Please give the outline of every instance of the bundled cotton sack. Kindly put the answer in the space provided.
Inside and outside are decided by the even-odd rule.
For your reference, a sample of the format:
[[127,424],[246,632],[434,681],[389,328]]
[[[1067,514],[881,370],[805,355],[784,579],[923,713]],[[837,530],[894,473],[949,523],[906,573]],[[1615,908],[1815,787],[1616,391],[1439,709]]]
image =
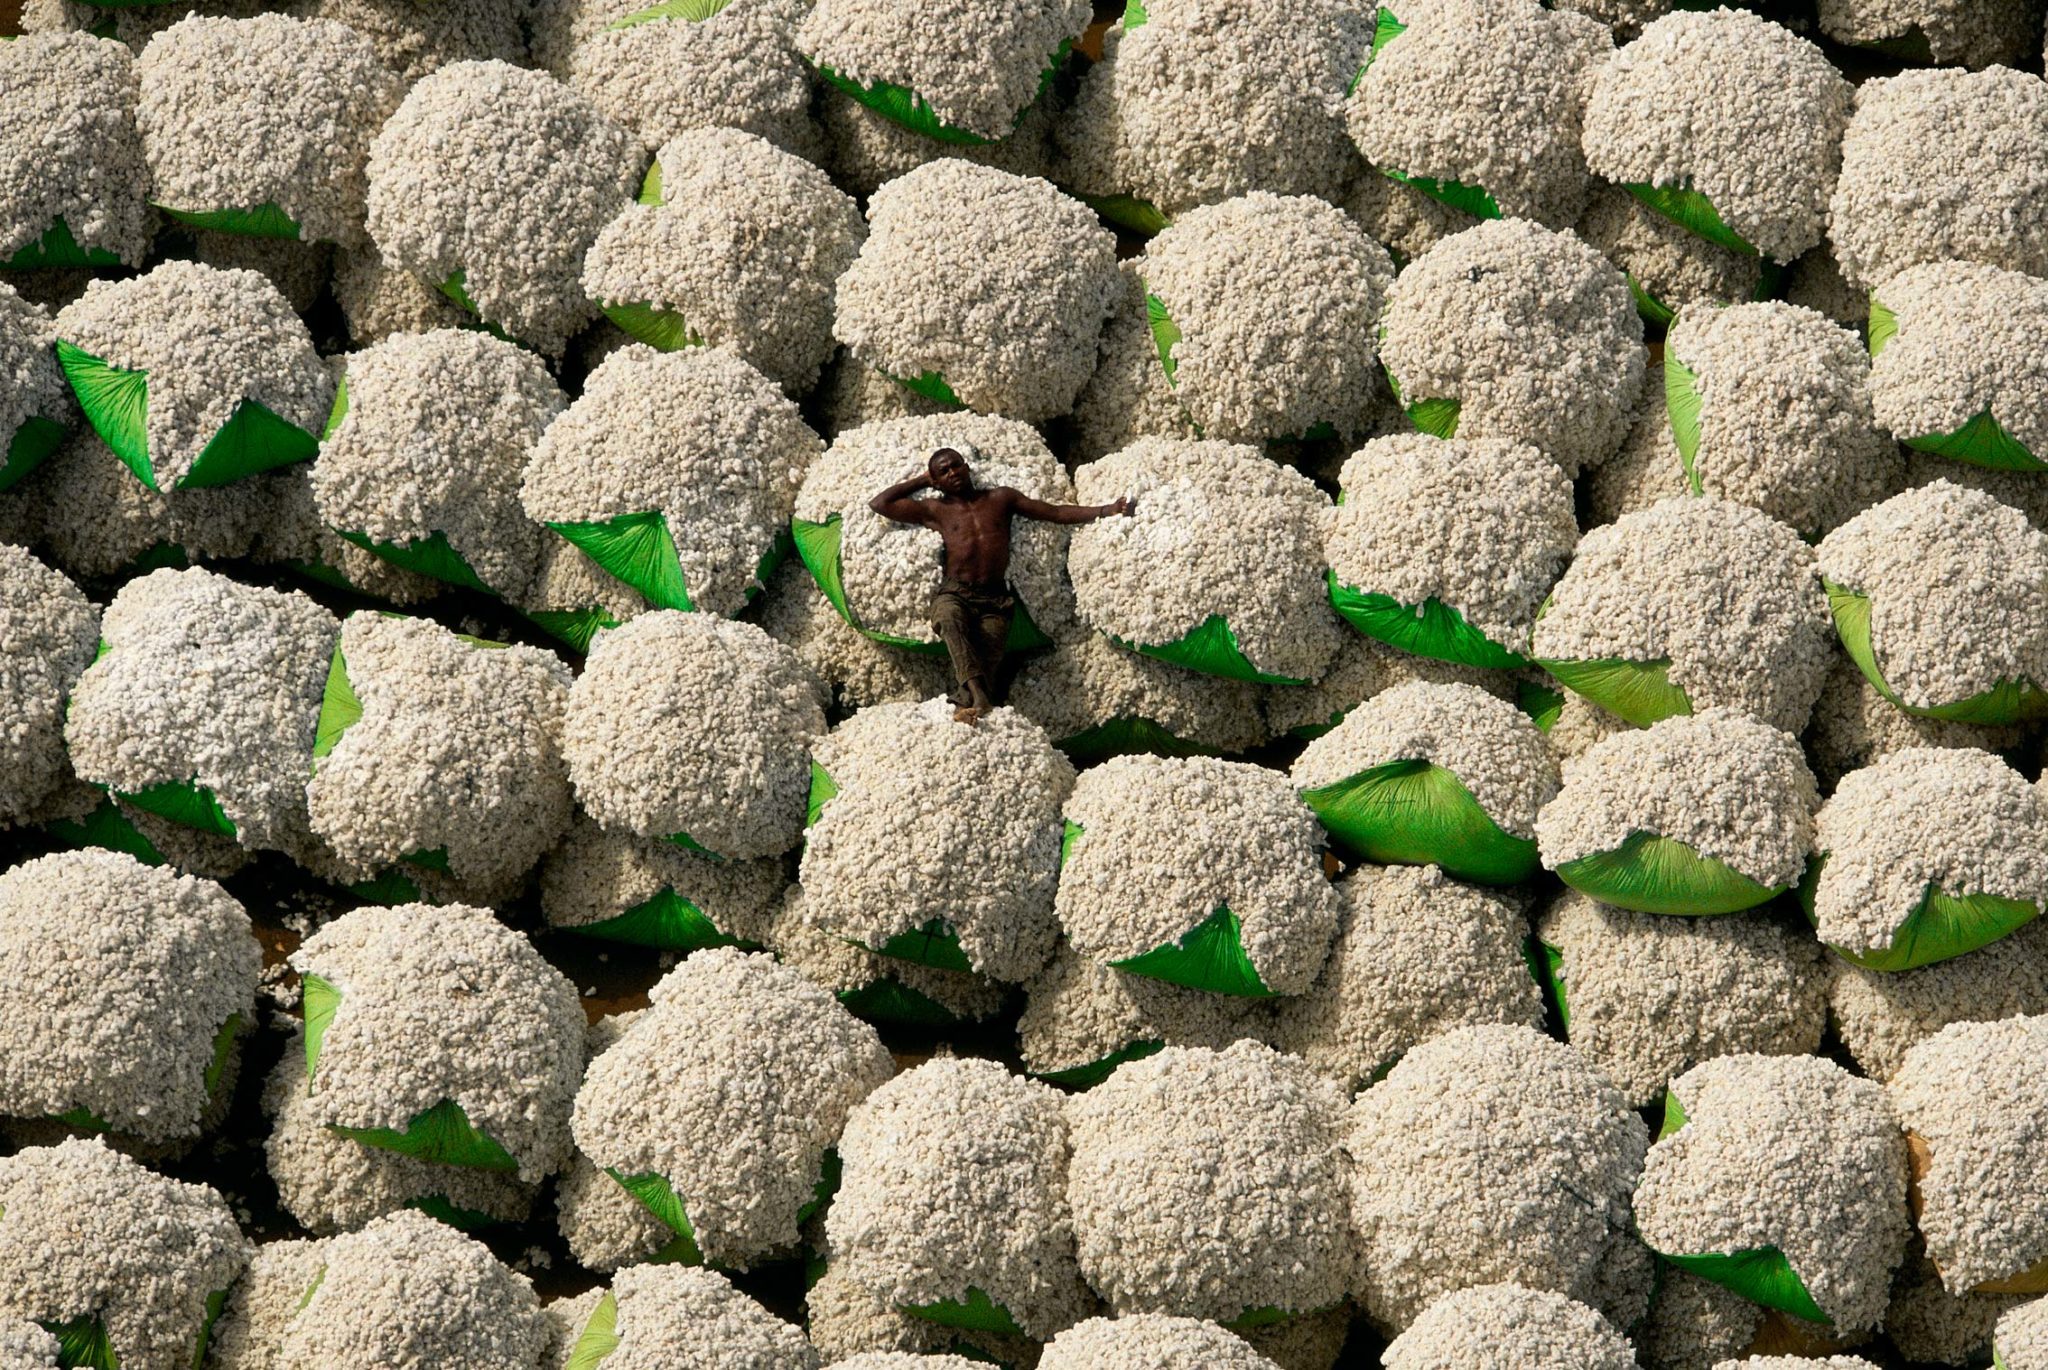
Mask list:
[[780,961],[828,991],[864,1022],[946,1030],[992,1017],[1008,1003],[1008,986],[975,973],[940,968],[873,952],[840,936],[811,916],[800,884],[783,890],[761,940]]
[[1718,246],[1786,265],[1821,241],[1840,163],[1840,144],[1852,104],[1853,88],[1812,43],[1785,28],[1747,11],[1723,9],[1705,13],[1673,13],[1652,22],[1592,78],[1585,108],[1584,155],[1591,172],[1619,185],[1654,210]]
[[2031,525],[2022,513],[1981,491],[1938,480],[1895,496],[1843,525],[1819,544],[1819,566],[1840,640],[1875,689],[1897,707],[1924,717],[1986,725],[2031,721],[2048,714],[2042,682],[2048,682],[2048,536]]
[[819,686],[793,653],[753,625],[663,609],[596,636],[584,671],[571,687],[563,720],[563,753],[579,804],[602,826],[725,858],[777,857],[795,846],[802,835],[811,783],[810,745],[827,731]]
[[945,9],[906,7],[888,0],[820,0],[797,27],[795,44],[827,83],[875,112],[940,142],[972,145],[997,141],[1014,132],[1029,106],[1050,86],[1071,46],[1091,20],[1086,0],[1041,0],[991,10],[957,2]]
[[584,264],[583,286],[610,319],[638,339],[665,351],[706,344],[727,347],[794,394],[809,388],[834,350],[832,330],[835,283],[857,256],[867,228],[854,201],[811,164],[750,133],[721,128],[692,131],[663,145],[636,204],[624,210],[599,234]]
[[[139,84],[131,51],[122,44],[81,32],[30,33],[0,47],[0,202],[0,268],[141,266],[155,233],[155,219],[149,205],[151,180],[137,123]],[[52,134],[62,139],[62,156],[53,155]]]
[[1061,750],[1082,766],[1110,756],[1147,752],[1169,756],[1238,753],[1268,740],[1256,688],[1249,683],[1196,673],[1119,648],[1099,634],[1085,632],[1060,641],[1050,653],[1033,658],[1020,667],[1006,701],[1044,728]]
[[1378,1080],[1408,1051],[1438,1035],[1460,1027],[1500,1023],[1541,1029],[1544,1007],[1526,960],[1527,924],[1521,903],[1512,896],[1451,880],[1437,866],[1360,867],[1336,885],[1342,904],[1339,929],[1323,972],[1307,992],[1277,1005],[1272,1043],[1296,1055],[1351,1094]]
[[1975,73],[1949,68],[1868,80],[1857,91],[1855,109],[1842,140],[1842,174],[1829,204],[1829,235],[1844,277],[1853,287],[1875,290],[1910,266],[1953,260],[1978,262],[2036,276],[2048,276],[2048,222],[2029,210],[2048,165],[2048,84],[2029,73],[1998,67]]
[[[842,434],[804,476],[791,523],[797,550],[817,585],[847,622],[878,642],[943,656],[945,650],[930,622],[930,601],[942,581],[942,540],[935,529],[892,522],[869,509],[869,501],[891,484],[926,475],[931,454],[945,446],[961,452],[977,485],[986,488],[1005,485],[1054,505],[1073,502],[1073,485],[1038,433],[1015,419],[962,414],[904,418],[870,423]],[[1064,526],[1020,520],[1013,524],[1008,581],[1018,600],[1007,646],[1012,650],[1045,645],[1049,634],[1072,618],[1071,593],[1063,573],[1070,535]]]
[[2038,10],[2021,0],[1820,0],[1818,17],[1823,32],[1837,41],[1866,48],[1903,61],[1975,68],[2018,65],[2039,26]]
[[455,904],[434,909],[414,903],[394,908],[361,908],[324,927],[292,954],[291,964],[301,973],[305,1004],[305,1064],[314,1114],[326,1125],[362,1143],[445,1164],[513,1172],[534,1183],[559,1169],[569,1152],[568,1114],[584,1064],[581,1007],[573,985],[487,910]]
[[1248,5],[1232,0],[1154,0],[1127,7],[1103,37],[1102,59],[1083,74],[1077,96],[1055,126],[1061,150],[1056,174],[1109,220],[1132,231],[1151,235],[1188,210],[1262,189],[1277,195],[1312,195],[1337,203],[1360,168],[1344,128],[1344,100],[1373,39],[1371,11],[1323,0]]
[[1364,157],[1385,174],[1466,213],[1489,219],[1533,219],[1558,230],[1570,227],[1582,210],[1592,187],[1581,145],[1581,122],[1593,76],[1613,53],[1613,36],[1603,25],[1582,15],[1548,10],[1531,0],[1397,0],[1377,7],[1377,33],[1351,88],[1346,113],[1351,137]]
[[683,953],[722,944],[757,947],[766,940],[768,922],[778,907],[787,878],[782,862],[774,860],[723,860],[692,851],[677,843],[606,829],[580,813],[565,838],[548,856],[538,877],[541,908],[550,926],[595,938]]
[[1360,1274],[1356,1292],[1373,1322],[1398,1332],[1443,1295],[1476,1285],[1507,1282],[1566,1295],[1599,1309],[1616,1327],[1634,1324],[1648,1303],[1651,1261],[1635,1235],[1630,1202],[1648,1142],[1646,1128],[1618,1091],[1575,1050],[1526,1027],[1500,1025],[1455,1029],[1414,1048],[1351,1107],[1347,1148],[1353,1158],[1351,1204]]
[[456,302],[417,277],[386,264],[371,245],[336,251],[332,266],[331,293],[346,322],[348,336],[358,347],[367,348],[398,333],[419,333],[462,325],[469,317]]
[[1265,1025],[1258,1000],[1185,987],[1096,962],[1063,943],[1051,962],[1025,985],[1026,1001],[1017,1024],[1018,1052],[1027,1070],[1042,1079],[1077,1089],[1097,1085],[1124,1062],[1151,1055],[1168,1046],[1196,1046],[1221,1049],[1242,1038],[1261,1039]]
[[770,1312],[714,1271],[650,1264],[618,1272],[609,1286],[549,1305],[545,1313],[559,1330],[546,1365],[551,1370],[597,1365],[616,1356],[615,1364],[646,1367],[650,1370],[721,1370],[725,1367],[744,1367],[748,1370],[817,1370],[819,1359],[802,1330]]
[[[536,56],[611,119],[631,130],[645,147],[656,148],[678,137],[728,127],[755,134],[799,156],[815,156],[821,139],[811,113],[815,82],[795,46],[795,31],[807,8],[794,0],[715,0],[693,5],[647,4],[642,0],[590,0],[540,7],[531,15]],[[559,55],[546,29],[566,15],[575,45]]]
[[1535,626],[1532,657],[1561,684],[1620,718],[1643,727],[1676,714],[1716,707],[1736,709],[1786,732],[1802,730],[1825,677],[1832,651],[1827,612],[1814,552],[1793,530],[1754,509],[1719,498],[1670,498],[1587,533]]
[[2048,822],[2039,793],[2001,759],[1984,751],[1908,747],[1844,778],[1816,817],[1813,865],[1801,893],[1821,939],[1853,962],[1871,970],[1902,971],[1965,954],[2007,935],[2036,917],[2048,899]]
[[1537,863],[1537,814],[1558,794],[1558,768],[1538,726],[1516,707],[1472,685],[1414,682],[1389,688],[1346,714],[1334,728],[1311,741],[1290,769],[1293,785],[1340,849],[1377,864],[1436,864],[1453,876],[1488,884],[1516,884],[1533,874]]
[[76,417],[76,406],[54,350],[58,333],[46,309],[21,297],[13,286],[0,281],[0,375],[8,381],[0,390],[0,492],[9,488],[50,456],[63,442]]
[[[1439,242],[1404,271],[1389,293],[1380,352],[1397,395],[1417,428],[1440,437],[1497,438],[1529,443],[1550,456],[1570,477],[1608,457],[1623,440],[1643,385],[1642,324],[1622,273],[1581,240],[1520,218],[1481,224]],[[1486,0],[1531,9],[1531,0]]]
[[273,284],[253,270],[222,270],[191,262],[165,261],[143,276],[121,281],[95,281],[57,316],[57,355],[88,422],[142,483],[154,490],[190,490],[217,486],[312,457],[333,398],[333,381],[305,326]]
[[1535,927],[1542,970],[1570,1041],[1639,1108],[1654,1104],[1670,1080],[1703,1060],[1729,1054],[1802,1055],[1817,1051],[1827,1022],[1828,971],[1816,943],[1767,912],[1703,919],[1681,919],[1631,912],[1568,890],[1549,905]]
[[54,1331],[71,1352],[60,1359],[75,1364],[119,1365],[124,1370],[186,1370],[204,1359],[210,1322],[247,1263],[249,1249],[221,1195],[211,1188],[161,1177],[97,1139],[26,1149],[0,1161],[0,1318],[31,1321]]
[[1341,494],[1324,543],[1330,567],[1330,597],[1339,614],[1356,630],[1409,652],[1483,668],[1511,668],[1524,665],[1537,612],[1569,560],[1578,536],[1571,481],[1536,448],[1520,441],[1474,438],[1441,439],[1415,432],[1378,438],[1359,448],[1341,468]]
[[138,123],[153,185],[150,199],[172,218],[191,227],[264,237],[361,244],[370,141],[398,105],[404,89],[368,40],[342,22],[267,14],[245,19],[190,16],[161,33],[138,57]]
[[1165,379],[1198,432],[1217,439],[1250,443],[1313,436],[1358,435],[1368,427],[1379,393],[1377,326],[1394,273],[1391,260],[1336,208],[1310,196],[1279,196],[1257,191],[1221,204],[1191,210],[1149,244],[1139,263],[1150,331]]
[[1068,1182],[1081,1269],[1117,1314],[1168,1313],[1235,1324],[1262,1325],[1322,1309],[1345,1297],[1353,1253],[1342,1204],[1348,1166],[1340,1146],[1344,1097],[1303,1063],[1251,1041],[1221,1051],[1176,1047],[1120,1067],[1106,1081],[1067,1103],[1074,1152]]
[[868,202],[868,239],[839,281],[834,332],[856,360],[884,371],[921,394],[978,411],[1037,423],[1067,413],[1095,366],[1100,335],[1119,289],[1113,238],[1086,208],[1043,181],[949,158],[923,165],[878,189]]
[[640,151],[632,135],[600,113],[587,99],[543,73],[521,70],[500,61],[463,61],[445,67],[415,84],[372,144],[368,168],[367,228],[382,259],[434,285],[483,320],[549,356],[560,356],[569,336],[597,314],[580,284],[584,257],[604,225],[631,199],[642,168]]
[[574,653],[587,655],[596,632],[617,627],[647,611],[647,600],[636,590],[606,573],[577,546],[561,538],[543,538],[536,573],[513,600],[524,617]]
[[37,858],[0,874],[0,952],[12,969],[0,986],[0,1028],[8,1042],[0,1057],[0,1116],[16,1119],[54,1118],[71,1126],[160,1146],[191,1142],[223,1115],[231,1089],[237,1036],[255,1027],[255,990],[262,957],[243,907],[217,885],[111,851],[78,851]]
[[1908,1051],[1953,1024],[2048,1014],[2048,921],[2036,920],[1974,953],[1903,972],[1891,973],[1867,970],[1839,959],[1834,962],[1829,995],[1830,1014],[1837,1033],[1860,1071],[1879,1081],[1889,1081],[1900,1068]]
[[1100,520],[1074,531],[1068,563],[1080,620],[1126,647],[1190,669],[1258,683],[1304,684],[1323,675],[1345,637],[1327,598],[1321,543],[1330,500],[1301,473],[1268,460],[1253,447],[1220,442],[1145,438],[1074,473],[1080,501],[1094,505],[1127,496],[1134,501],[1130,516]]
[[559,745],[569,682],[568,670],[550,652],[465,639],[429,621],[357,612],[345,622],[332,659],[313,752],[314,773],[305,790],[313,828],[344,865],[372,874],[399,862],[448,874],[461,886],[504,896],[568,828],[572,795]]
[[2041,1298],[2012,1310],[1999,1319],[1994,1343],[1997,1359],[2002,1362],[2005,1370],[2034,1370],[2037,1366],[2048,1363],[2048,1298]]
[[1095,1302],[1076,1262],[1073,1223],[1064,1182],[1071,1147],[1060,1094],[1049,1086],[1012,1075],[995,1061],[934,1059],[888,1081],[852,1110],[838,1146],[845,1175],[825,1218],[829,1257],[904,1311],[939,1324],[1046,1340],[1091,1312]]
[[1701,915],[1731,913],[1766,902],[1799,883],[1813,839],[1817,789],[1796,737],[1731,709],[1714,708],[1610,735],[1564,765],[1562,787],[1534,824],[1544,866],[1573,888],[1610,905],[1645,913]]
[[[879,643],[846,621],[799,560],[790,558],[777,569],[764,596],[760,624],[771,636],[791,649],[818,680],[830,690],[838,707],[849,712],[878,703],[915,702],[948,692],[952,682],[946,659],[928,652],[905,651]],[[1052,730],[1065,712],[1048,718],[1043,710],[1028,707],[1033,695],[1020,675],[1012,690],[1019,709]],[[1016,532],[1029,536],[1029,524]]]
[[2048,469],[2048,403],[2029,364],[2048,328],[2048,281],[1981,263],[1945,262],[1914,266],[1889,279],[1872,298],[1870,395],[1879,423],[1894,436],[1914,449],[1991,468],[2032,472]]
[[101,652],[72,690],[64,733],[76,773],[139,808],[251,847],[303,854],[309,841],[305,786],[339,623],[305,594],[249,586],[197,568],[155,571],[126,585],[110,603],[101,622]]
[[945,699],[883,705],[863,709],[813,746],[809,821],[800,871],[810,913],[820,924],[874,951],[951,970],[970,970],[1004,981],[1021,981],[1040,969],[1051,956],[1059,925],[1053,913],[1061,846],[1060,811],[1074,785],[1074,770],[1039,728],[1014,710],[1001,708],[975,724],[959,723]]
[[1842,777],[1906,747],[1978,748],[2015,756],[2028,730],[2021,723],[1991,727],[1917,716],[1900,710],[1870,683],[1846,652],[1832,664],[1805,738],[1808,755],[1823,794],[1831,793]]
[[1260,1355],[1245,1339],[1209,1320],[1156,1313],[1134,1313],[1113,1318],[1097,1317],[1077,1324],[1047,1344],[1038,1370],[1276,1370],[1275,1363]]
[[1807,308],[1775,302],[1686,309],[1679,314],[1667,337],[1664,354],[1664,385],[1675,444],[1690,491],[1751,505],[1813,540],[1894,492],[1904,476],[1896,445],[1879,427],[1871,408],[1868,361],[1855,334]]
[[652,988],[652,1008],[634,1019],[616,1042],[589,1063],[572,1123],[577,1147],[669,1229],[659,1259],[740,1270],[796,1244],[799,1226],[830,1191],[833,1165],[828,1156],[851,1108],[893,1074],[892,1061],[875,1033],[797,971],[763,956],[717,949],[695,953]]
[[1953,1025],[1910,1050],[1887,1088],[1916,1155],[1916,1225],[1945,1286],[1952,1292],[2048,1292],[2048,1200],[2037,1181],[2044,1164],[2040,1119],[2048,1115],[2048,1079],[2043,1079],[2044,1044],[2048,1044],[2048,1017],[2034,1016],[1987,1023]]
[[0,718],[7,720],[0,732],[0,827],[34,820],[57,797],[71,774],[63,735],[69,700],[80,676],[94,660],[99,632],[97,609],[71,581],[24,549],[0,542]]
[[[313,464],[300,464],[247,483],[215,491],[182,492],[172,502],[122,475],[121,479],[139,513],[168,502],[168,521],[181,539],[188,537],[191,523],[225,522],[239,515],[231,501],[246,502],[247,513],[239,517],[255,526],[237,551],[264,565],[280,566],[316,583],[364,594],[397,606],[421,603],[445,592],[448,584],[408,570],[344,538],[321,519],[312,486]],[[202,520],[195,511],[207,510],[210,502],[219,511]],[[120,464],[100,447],[100,453],[118,472]],[[201,540],[202,548],[219,534],[209,534]]]
[[1324,962],[1338,919],[1338,897],[1321,870],[1322,837],[1312,814],[1278,773],[1256,765],[1210,759],[1137,756],[1112,759],[1081,774],[1064,809],[1065,833],[1056,909],[1060,927],[1078,954],[1110,966],[1192,988],[1253,997],[1302,993],[1311,985]]
[[317,1242],[311,1275],[300,1288],[298,1309],[280,1331],[272,1358],[257,1364],[318,1365],[336,1370],[364,1370],[403,1365],[473,1365],[515,1370],[539,1370],[551,1329],[528,1280],[504,1266],[481,1243],[419,1212],[404,1211],[379,1219],[361,1231]]
[[1647,1158],[1634,1203],[1642,1237],[1665,1261],[1726,1286],[1767,1307],[1849,1336],[1878,1326],[1886,1306],[1891,1275],[1902,1259],[1908,1234],[1906,1146],[1883,1088],[1817,1056],[1733,1055],[1707,1061],[1671,1082],[1663,1131]]
[[776,384],[725,348],[666,354],[635,344],[613,353],[590,375],[579,398],[548,426],[526,469],[521,495],[527,514],[574,543],[603,569],[659,607],[735,615],[760,588],[783,552],[782,540],[800,483],[823,446]]
[[510,343],[470,329],[398,334],[349,356],[312,473],[313,493],[323,520],[349,540],[399,566],[446,582],[500,596],[516,596],[534,576],[543,533],[526,514],[519,500],[520,482],[540,435],[568,403],[537,356]]
[[303,0],[293,8],[305,17],[337,20],[356,30],[371,42],[380,57],[408,86],[446,65],[463,60],[497,59],[518,63],[528,57],[522,27],[530,9],[516,0],[442,0],[425,7],[402,0]]
[[1656,327],[1668,325],[1679,309],[1692,304],[1724,304],[1771,297],[1785,273],[1765,258],[1717,245],[1685,228],[1619,187],[1607,185],[1597,188],[1573,231],[1624,271],[1638,310],[1652,336]]
[[1631,1342],[1593,1309],[1561,1294],[1506,1283],[1471,1287],[1453,1292],[1436,1301],[1389,1345],[1382,1363],[1390,1370],[1463,1370],[1476,1365],[1513,1365],[1523,1370],[1638,1370]]

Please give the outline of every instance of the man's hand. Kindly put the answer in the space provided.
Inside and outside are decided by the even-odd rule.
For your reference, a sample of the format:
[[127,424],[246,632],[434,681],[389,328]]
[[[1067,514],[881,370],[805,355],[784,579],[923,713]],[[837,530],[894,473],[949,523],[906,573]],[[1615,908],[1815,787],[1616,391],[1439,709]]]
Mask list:
[[933,488],[928,476],[917,476],[892,485],[872,499],[869,506],[873,512],[892,521],[908,523],[928,523],[929,512],[923,508],[924,502],[913,498],[917,493]]
[[1106,513],[1110,515],[1128,517],[1133,515],[1135,510],[1135,501],[1128,497],[1121,497],[1104,507]]

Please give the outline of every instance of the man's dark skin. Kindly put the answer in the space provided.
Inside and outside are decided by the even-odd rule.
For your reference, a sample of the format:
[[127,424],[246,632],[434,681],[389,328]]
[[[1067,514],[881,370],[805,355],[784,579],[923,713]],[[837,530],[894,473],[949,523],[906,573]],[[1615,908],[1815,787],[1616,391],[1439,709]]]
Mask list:
[[[944,546],[943,581],[932,605],[932,623],[947,647],[956,679],[956,720],[974,723],[995,707],[1002,654],[1016,600],[1006,582],[1011,550],[1011,522],[1016,517],[1057,524],[1076,525],[1131,512],[1128,499],[1099,506],[1053,505],[1006,486],[978,487],[961,452],[943,447],[930,457],[927,476],[897,483],[870,500],[870,508],[885,519],[937,530]],[[938,499],[919,499],[914,496],[928,488],[939,491]]]

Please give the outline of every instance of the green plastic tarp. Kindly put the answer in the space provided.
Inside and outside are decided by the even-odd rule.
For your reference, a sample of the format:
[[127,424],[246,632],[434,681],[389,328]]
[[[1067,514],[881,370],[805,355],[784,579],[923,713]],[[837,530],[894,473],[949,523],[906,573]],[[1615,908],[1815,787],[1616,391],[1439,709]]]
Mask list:
[[[145,486],[155,491],[161,487],[149,451],[147,427],[148,383],[146,372],[115,367],[60,338],[56,344],[58,360],[86,417],[100,437]],[[290,423],[254,399],[242,398],[227,422],[211,437],[186,474],[170,487],[176,490],[215,488],[265,471],[311,459],[318,450],[317,436]]]
[[209,210],[190,210],[158,204],[153,206],[175,221],[192,228],[244,236],[298,241],[302,236],[302,227],[275,203],[267,202],[250,208],[224,208]]
[[[1134,956],[1109,962],[1114,968],[1194,989],[1245,997],[1272,997],[1271,993],[1243,948],[1240,919],[1227,906],[1221,905],[1181,938]],[[1069,820],[1064,823],[1061,850],[1062,870],[1072,860],[1074,851],[1085,834],[1084,827]]]
[[[1903,438],[1906,446],[1935,455],[1993,469],[2028,471],[2048,470],[2048,461],[2042,460],[2005,430],[1989,407],[1952,431]],[[1896,315],[1873,294],[1869,306],[1868,348],[1874,362],[1900,331]]]
[[[591,521],[552,521],[547,525],[583,552],[600,569],[638,592],[652,607],[690,611],[698,608],[689,589],[664,511],[650,509]],[[777,534],[761,557],[744,598],[750,602],[774,573],[791,548],[787,535]]]
[[1524,655],[1502,646],[1469,624],[1460,612],[1431,596],[1418,605],[1404,604],[1391,597],[1340,583],[1333,570],[1326,575],[1330,600],[1340,617],[1361,634],[1411,654],[1486,669],[1517,669],[1528,664]]
[[934,999],[890,976],[883,976],[859,988],[836,991],[836,998],[850,1012],[864,1021],[922,1028],[947,1029],[960,1026],[965,1020]]
[[941,1300],[922,1305],[904,1305],[901,1311],[928,1322],[963,1330],[995,1333],[1017,1337],[1026,1336],[1007,1309],[979,1288],[969,1285],[962,1300]]
[[1684,690],[1668,681],[1669,658],[1638,662],[1615,659],[1577,659],[1534,658],[1532,662],[1545,670],[1566,688],[1627,722],[1646,727],[1665,718],[1693,713],[1693,706]]
[[[1929,881],[1919,904],[1897,925],[1889,947],[1875,951],[1853,951],[1831,943],[1831,950],[1863,969],[1880,972],[1900,972],[1948,960],[1982,948],[2018,930],[2041,914],[2037,902],[1982,893],[1955,896]],[[1828,854],[1822,852],[1810,863],[1798,891],[1808,921],[1815,921],[1815,895]]]
[[1623,183],[1622,188],[1651,210],[1699,237],[1724,249],[1752,257],[1761,255],[1759,250],[1727,225],[1717,209],[1705,195],[1686,187],[1653,185],[1648,183]]
[[1539,864],[1535,839],[1515,837],[1501,829],[1454,773],[1425,759],[1411,758],[1386,762],[1327,785],[1303,790],[1300,797],[1315,813],[1336,846],[1373,864],[1435,864],[1454,877],[1492,885],[1516,884],[1532,875]]
[[61,446],[68,433],[66,425],[58,421],[38,416],[29,416],[16,428],[5,449],[4,460],[0,460],[0,492],[10,488],[38,467]]
[[1119,717],[1055,740],[1055,745],[1079,767],[1116,756],[1148,754],[1171,757],[1215,756],[1224,754],[1220,749],[1182,739],[1163,725],[1145,717]]
[[1157,1039],[1140,1039],[1095,1060],[1074,1067],[1038,1073],[1036,1077],[1050,1083],[1076,1089],[1090,1088],[1108,1078],[1122,1064],[1150,1056],[1164,1049],[1166,1043]]
[[19,249],[0,266],[10,270],[97,268],[117,267],[123,264],[117,254],[98,248],[86,248],[79,244],[63,217],[56,217],[40,237]]
[[1613,850],[1590,854],[1559,865],[1555,872],[1564,883],[1602,903],[1642,913],[1696,916],[1727,914],[1753,908],[1789,890],[1791,886],[1764,886],[1715,858],[1701,854],[1684,842],[1637,830]]
[[670,888],[663,888],[650,898],[609,919],[568,927],[568,931],[593,938],[683,953],[728,946],[749,950],[758,949],[758,944],[725,934],[692,901]]

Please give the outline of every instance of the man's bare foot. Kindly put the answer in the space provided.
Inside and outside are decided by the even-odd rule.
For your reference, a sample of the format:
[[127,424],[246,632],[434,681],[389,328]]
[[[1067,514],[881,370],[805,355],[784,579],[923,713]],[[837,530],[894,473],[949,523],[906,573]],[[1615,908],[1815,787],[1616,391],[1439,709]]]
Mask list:
[[987,707],[969,705],[956,707],[953,717],[955,721],[974,726],[990,711]]

